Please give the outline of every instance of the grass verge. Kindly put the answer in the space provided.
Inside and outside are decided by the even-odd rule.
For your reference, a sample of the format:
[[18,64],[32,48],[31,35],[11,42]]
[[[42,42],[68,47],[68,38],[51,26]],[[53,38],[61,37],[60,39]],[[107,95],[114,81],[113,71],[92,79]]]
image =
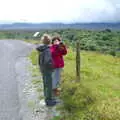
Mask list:
[[[119,88],[120,82],[120,58],[109,56],[111,55],[105,55],[97,53],[92,52],[88,52],[82,51],[81,54],[81,81],[76,83],[75,78],[75,53],[70,50],[69,49],[69,53],[65,58],[65,67],[62,75],[62,79],[61,83],[62,91],[61,98],[64,102],[64,105],[62,106],[62,110],[66,112],[63,113],[63,120],[120,120],[120,86]],[[36,51],[33,51],[30,57],[30,60],[31,58],[33,64],[36,65],[37,63],[38,56]]]

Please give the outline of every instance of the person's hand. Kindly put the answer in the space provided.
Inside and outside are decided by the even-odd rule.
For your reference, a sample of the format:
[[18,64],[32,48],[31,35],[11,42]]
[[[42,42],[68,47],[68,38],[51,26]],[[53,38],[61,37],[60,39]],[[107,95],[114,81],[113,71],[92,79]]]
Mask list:
[[64,49],[64,45],[65,46],[62,42],[60,42],[59,47],[60,49]]
[[37,43],[33,44],[33,49],[37,49],[36,48],[40,46],[38,45],[40,44]]

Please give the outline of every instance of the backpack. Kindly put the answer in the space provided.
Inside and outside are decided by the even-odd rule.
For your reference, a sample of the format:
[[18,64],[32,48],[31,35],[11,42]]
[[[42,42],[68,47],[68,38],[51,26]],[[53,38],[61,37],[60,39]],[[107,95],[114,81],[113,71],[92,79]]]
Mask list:
[[50,47],[47,45],[44,45],[40,46],[36,49],[40,52],[39,55],[39,63],[40,69],[42,73],[45,71],[52,71],[53,69],[53,63],[52,56],[50,51]]

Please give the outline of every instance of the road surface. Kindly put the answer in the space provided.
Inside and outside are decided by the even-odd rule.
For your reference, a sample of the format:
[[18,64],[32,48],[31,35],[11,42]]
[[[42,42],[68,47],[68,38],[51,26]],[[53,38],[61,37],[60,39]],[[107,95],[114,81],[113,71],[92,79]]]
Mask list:
[[[22,63],[24,62],[25,64],[25,60],[21,59],[22,60],[17,63],[17,62],[21,57],[25,57],[30,53],[32,49],[31,44],[26,43],[22,41],[10,40],[0,40],[0,120],[22,120],[23,118],[23,114],[22,116],[20,111],[21,107],[21,103],[20,105],[21,100],[20,99],[19,84],[18,84],[19,82],[17,78],[17,69],[19,74],[19,72],[20,62]],[[23,71],[24,73],[24,68]],[[24,64],[23,66],[25,66]]]
[[[35,46],[29,43],[23,42],[25,41],[15,40],[0,40],[0,120],[48,120],[56,115],[56,107],[51,108],[47,108],[44,103],[44,102],[43,98],[40,102],[36,93],[37,93],[32,84],[31,79],[32,81],[32,76],[30,72],[27,68],[31,65],[31,63],[28,59],[27,61],[27,57],[31,52]],[[31,109],[27,106],[32,106]],[[44,97],[42,96],[41,96],[42,98]]]

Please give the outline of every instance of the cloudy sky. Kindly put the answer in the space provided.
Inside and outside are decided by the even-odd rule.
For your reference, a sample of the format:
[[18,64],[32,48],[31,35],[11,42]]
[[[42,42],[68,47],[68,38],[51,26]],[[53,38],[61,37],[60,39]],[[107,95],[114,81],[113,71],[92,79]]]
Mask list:
[[66,23],[73,22],[71,23],[78,22],[120,22],[120,0],[0,0],[0,21],[3,22],[13,21],[16,22],[62,22]]

